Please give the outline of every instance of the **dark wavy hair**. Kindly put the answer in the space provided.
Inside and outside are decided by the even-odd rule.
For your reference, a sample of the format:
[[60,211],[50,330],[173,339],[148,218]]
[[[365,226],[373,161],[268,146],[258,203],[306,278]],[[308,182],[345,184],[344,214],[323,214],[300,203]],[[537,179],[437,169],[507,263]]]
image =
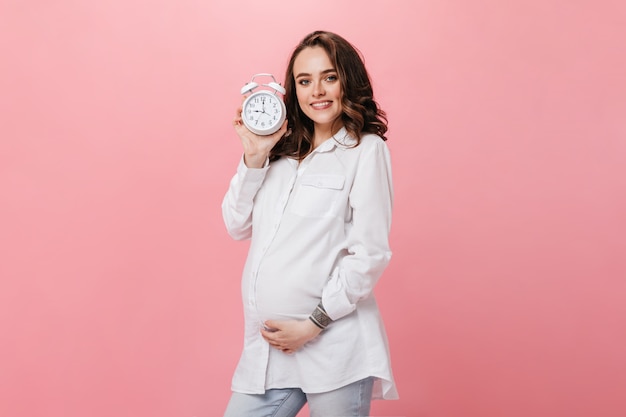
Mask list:
[[324,31],[315,31],[304,38],[293,51],[285,74],[285,85],[286,93],[284,98],[287,111],[288,129],[286,134],[279,140],[270,153],[270,160],[276,160],[283,156],[301,160],[305,158],[312,150],[314,127],[313,121],[304,114],[298,103],[293,69],[295,60],[302,50],[311,47],[322,47],[328,55],[337,72],[343,95],[341,120],[348,133],[357,140],[357,147],[360,143],[362,134],[367,133],[376,134],[386,141],[387,121],[385,112],[381,110],[373,97],[373,91],[369,77],[360,53],[355,47],[339,35]]

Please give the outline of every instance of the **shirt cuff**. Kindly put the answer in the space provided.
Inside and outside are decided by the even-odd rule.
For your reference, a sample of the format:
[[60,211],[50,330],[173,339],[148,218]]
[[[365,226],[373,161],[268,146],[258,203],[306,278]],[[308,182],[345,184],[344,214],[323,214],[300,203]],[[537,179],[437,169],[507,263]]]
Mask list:
[[243,155],[237,168],[237,177],[239,178],[240,188],[240,193],[243,195],[254,196],[263,182],[269,167],[269,159],[267,159],[263,168],[249,168],[245,165]]
[[266,170],[269,166],[269,158],[270,157],[266,158],[265,162],[261,168],[250,168],[245,165],[244,159],[244,155],[242,155],[239,164],[238,169],[238,173],[246,172],[250,171],[254,172],[255,171],[259,171]]
[[329,280],[324,289],[322,295],[322,303],[327,314],[333,321],[337,320],[353,312],[356,308],[356,304],[352,303],[349,299],[340,281],[340,277],[336,275]]

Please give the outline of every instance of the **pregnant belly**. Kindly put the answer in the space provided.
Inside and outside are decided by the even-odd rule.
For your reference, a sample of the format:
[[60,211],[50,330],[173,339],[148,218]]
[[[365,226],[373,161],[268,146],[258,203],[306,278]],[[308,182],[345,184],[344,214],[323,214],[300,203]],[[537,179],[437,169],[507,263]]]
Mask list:
[[261,278],[257,281],[256,292],[257,310],[262,320],[269,320],[306,319],[317,305],[321,298],[323,284],[299,279],[291,277],[287,279],[274,277]]

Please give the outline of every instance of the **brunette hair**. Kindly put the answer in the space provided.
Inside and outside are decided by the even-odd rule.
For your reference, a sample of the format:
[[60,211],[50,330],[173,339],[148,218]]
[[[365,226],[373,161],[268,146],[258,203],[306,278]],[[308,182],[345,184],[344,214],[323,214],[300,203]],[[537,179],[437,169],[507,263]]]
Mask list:
[[300,160],[304,159],[312,150],[314,127],[313,121],[306,116],[300,108],[296,94],[296,88],[293,70],[295,60],[302,50],[311,47],[322,47],[328,55],[331,62],[337,71],[342,93],[342,112],[341,119],[349,135],[357,140],[356,146],[360,145],[361,135],[365,133],[374,133],[386,141],[387,121],[385,112],[380,109],[373,97],[373,91],[368,74],[359,51],[341,36],[330,32],[322,31],[315,31],[304,38],[293,51],[285,74],[285,85],[286,93],[284,99],[287,111],[288,129],[286,134],[279,140],[270,153],[270,160],[275,160],[283,156],[294,158]]

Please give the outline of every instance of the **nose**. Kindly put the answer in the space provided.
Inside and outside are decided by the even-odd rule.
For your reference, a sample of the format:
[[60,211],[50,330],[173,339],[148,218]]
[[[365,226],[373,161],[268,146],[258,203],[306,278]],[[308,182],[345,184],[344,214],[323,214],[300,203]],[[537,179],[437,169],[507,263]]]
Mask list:
[[313,96],[315,97],[319,97],[324,95],[325,94],[325,90],[322,83],[320,82],[316,82],[314,85],[313,92]]

